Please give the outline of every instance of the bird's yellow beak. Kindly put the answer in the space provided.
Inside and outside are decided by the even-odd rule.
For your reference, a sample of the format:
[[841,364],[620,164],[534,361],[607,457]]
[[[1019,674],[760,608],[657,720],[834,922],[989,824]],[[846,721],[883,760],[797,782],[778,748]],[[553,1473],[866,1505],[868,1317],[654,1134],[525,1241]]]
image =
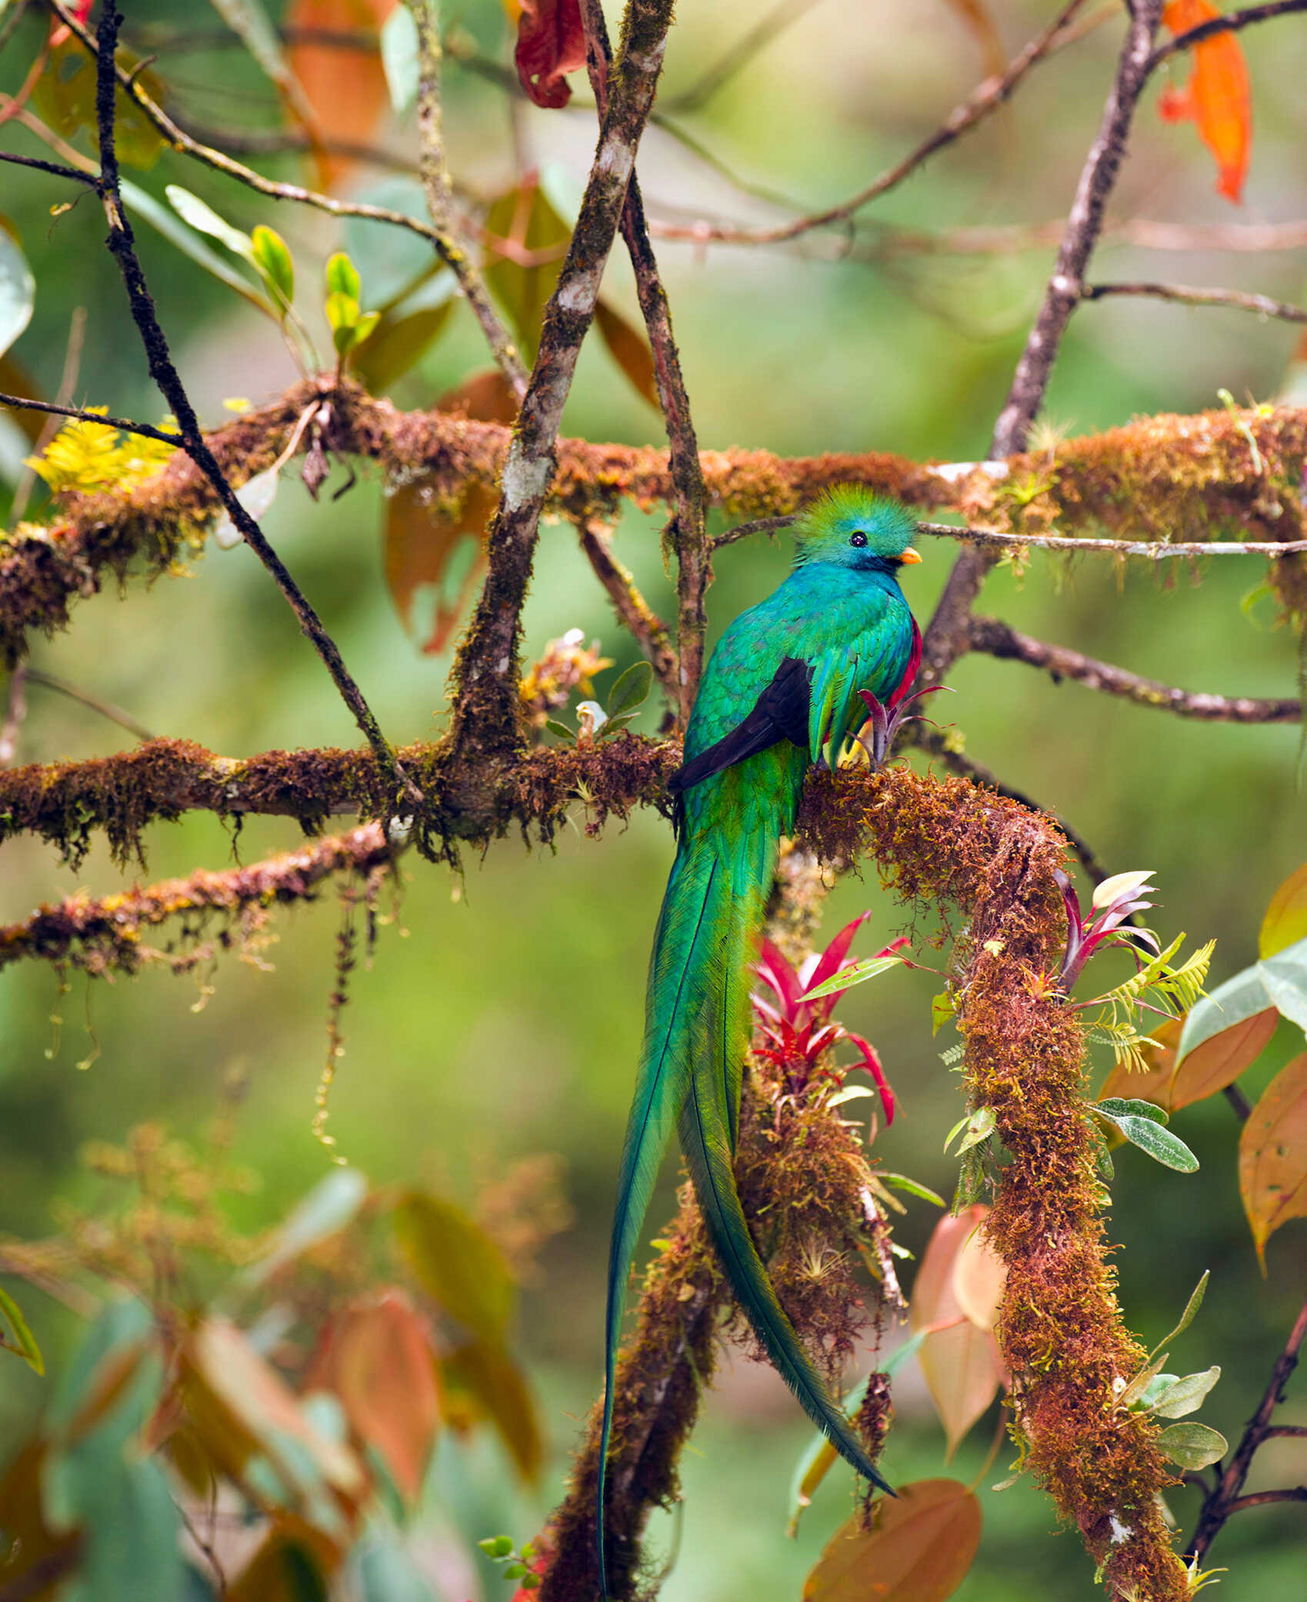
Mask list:
[[909,565],[920,563],[923,559],[921,555],[916,549],[909,546],[901,553],[899,560],[902,564]]

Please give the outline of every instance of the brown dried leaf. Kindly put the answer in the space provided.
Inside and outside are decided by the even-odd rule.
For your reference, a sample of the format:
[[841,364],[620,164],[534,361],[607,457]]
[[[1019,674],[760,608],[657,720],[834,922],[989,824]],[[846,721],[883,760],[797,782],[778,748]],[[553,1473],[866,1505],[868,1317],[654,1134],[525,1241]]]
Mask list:
[[339,1566],[343,1553],[322,1529],[296,1516],[279,1520],[245,1567],[225,1589],[226,1602],[327,1602],[329,1578]]
[[1271,1234],[1289,1219],[1307,1216],[1307,1052],[1291,1060],[1269,1085],[1244,1124],[1239,1145],[1239,1176],[1241,1193],[1261,1266],[1265,1273],[1264,1247]]
[[522,1370],[503,1346],[489,1341],[474,1341],[459,1347],[443,1360],[441,1372],[443,1381],[464,1405],[466,1424],[478,1419],[487,1421],[496,1429],[523,1479],[531,1483],[538,1478],[543,1459],[543,1444],[536,1407]]
[[602,299],[596,304],[595,319],[599,334],[619,367],[638,394],[656,408],[659,404],[652,353],[645,332],[637,328],[613,307]]
[[943,1602],[954,1593],[969,1571],[979,1544],[982,1520],[979,1501],[965,1485],[951,1479],[931,1479],[900,1486],[898,1498],[881,1497],[876,1506],[874,1529],[866,1531],[857,1515],[842,1527],[830,1541],[804,1585],[803,1602]]
[[945,1430],[950,1454],[994,1398],[1005,1374],[994,1335],[971,1322],[958,1300],[954,1285],[954,1269],[965,1244],[989,1210],[977,1203],[956,1217],[944,1217],[935,1227],[918,1271],[912,1295],[910,1323],[914,1331],[928,1331],[918,1354],[922,1369]]

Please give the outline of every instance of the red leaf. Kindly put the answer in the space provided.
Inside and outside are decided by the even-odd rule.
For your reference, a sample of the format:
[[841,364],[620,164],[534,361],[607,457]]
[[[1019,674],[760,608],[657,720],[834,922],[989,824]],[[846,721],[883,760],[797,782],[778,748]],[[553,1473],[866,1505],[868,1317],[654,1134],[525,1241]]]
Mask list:
[[584,67],[586,59],[585,36],[578,0],[524,0],[519,21],[515,60],[519,78],[525,92],[537,106],[559,109],[569,101],[572,92],[563,75]]
[[[292,0],[284,24],[300,41],[289,46],[286,54],[313,117],[312,135],[318,138],[329,136],[340,144],[366,146],[372,142],[390,101],[377,42],[360,50],[316,40],[314,34],[361,35],[378,42],[380,31],[399,0]],[[353,158],[328,154],[318,148],[314,151],[321,187],[331,192],[339,188],[358,166]]]
[[[1186,88],[1165,90],[1159,102],[1159,112],[1166,121],[1193,120],[1218,166],[1218,192],[1233,202],[1240,203],[1248,165],[1251,140],[1251,103],[1247,65],[1237,36],[1226,31],[1202,40],[1192,47],[1193,73]],[[1178,36],[1223,15],[1210,0],[1166,0],[1162,21]]]

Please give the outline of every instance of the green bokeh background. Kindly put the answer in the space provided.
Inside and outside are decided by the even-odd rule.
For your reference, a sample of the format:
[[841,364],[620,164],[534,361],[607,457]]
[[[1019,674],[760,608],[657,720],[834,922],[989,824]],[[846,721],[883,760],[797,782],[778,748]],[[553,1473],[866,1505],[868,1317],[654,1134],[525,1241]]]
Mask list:
[[[508,839],[454,873],[409,862],[401,905],[353,986],[331,1123],[345,1155],[377,1181],[426,1178],[471,1203],[479,1183],[530,1152],[559,1153],[576,1225],[549,1245],[523,1303],[518,1345],[538,1389],[552,1456],[544,1486],[521,1493],[490,1442],[441,1457],[437,1498],[465,1535],[532,1535],[555,1500],[599,1371],[603,1263],[617,1153],[640,1038],[644,961],[672,845],[666,823],[646,811],[592,841],[570,828],[547,850]],[[880,225],[940,229],[1062,216],[1112,72],[1121,19],[1114,17],[1031,78],[1012,106],[872,208],[852,244],[829,232],[778,250],[660,246],[701,444],[803,452],[875,449],[948,460],[982,458],[1049,264],[1047,248],[1000,256],[878,255]],[[249,1075],[235,1155],[262,1176],[240,1222],[272,1222],[327,1170],[310,1128],[340,910],[331,892],[277,917],[272,973],[224,958],[200,1012],[195,981],[152,972],[135,982],[59,981],[33,964],[0,973],[0,1144],[7,1233],[47,1233],[57,1199],[95,1206],[106,1194],[76,1166],[79,1146],[150,1118],[198,1135],[235,1067]],[[1190,724],[1051,682],[1021,666],[968,657],[935,715],[965,730],[968,752],[1076,826],[1112,868],[1156,868],[1162,931],[1218,938],[1216,980],[1248,962],[1268,895],[1305,856],[1298,730]],[[813,5],[697,110],[669,108],[757,19],[751,5],[683,6],[668,54],[663,105],[737,174],[811,209],[853,193],[935,126],[982,72],[977,45],[949,4]],[[280,746],[354,743],[354,730],[307,643],[249,551],[210,550],[184,574],[79,603],[71,630],[34,647],[33,662],[127,708],[146,726],[236,756]],[[1214,1275],[1205,1311],[1172,1355],[1178,1371],[1224,1368],[1202,1418],[1236,1439],[1298,1306],[1304,1257],[1300,1223],[1273,1240],[1260,1278],[1237,1196],[1234,1117],[1221,1099],[1186,1110],[1175,1127],[1203,1160],[1198,1176],[1175,1176],[1129,1151],[1119,1159],[1111,1228],[1128,1319],[1149,1345],[1171,1326],[1204,1268]],[[1156,574],[1036,557],[1025,577],[996,573],[981,604],[1021,628],[1189,688],[1251,694],[1292,694],[1299,660],[1250,559]],[[713,1394],[684,1465],[685,1509],[654,1536],[676,1559],[663,1593],[669,1602],[796,1597],[823,1541],[852,1505],[847,1475],[833,1473],[794,1543],[783,1539],[789,1477],[808,1430],[774,1375],[736,1359]],[[1217,389],[1268,400],[1293,381],[1294,328],[1229,313],[1123,300],[1084,308],[1072,324],[1048,395],[1047,416],[1061,432],[1084,433],[1154,411],[1218,406]],[[365,467],[352,490],[316,505],[288,480],[266,525],[396,742],[440,729],[449,659],[421,655],[394,615],[381,576],[382,483]],[[3,205],[38,275],[36,315],[12,354],[53,394],[74,306],[88,313],[77,399],[148,418],[158,413],[89,194],[56,218],[49,209],[70,198],[52,179],[7,168]],[[1227,224],[1303,214],[1300,18],[1243,34],[1255,86],[1256,138],[1244,210],[1223,203],[1193,127],[1163,125],[1148,93],[1112,214]],[[141,255],[201,416],[218,423],[224,397],[273,395],[295,375],[268,325],[143,228]],[[929,1031],[930,974],[899,974],[854,993],[841,1014],[878,1044],[904,1112],[875,1148],[881,1161],[948,1193],[955,1167],[940,1151],[960,1098]],[[575,205],[592,145],[592,114],[511,108],[499,85],[453,60],[446,85],[450,163],[470,202],[509,183],[519,148],[561,206]],[[1094,1596],[1085,1555],[1028,1482],[985,1500],[986,1533],[964,1602]],[[273,95],[237,50],[207,48],[172,57],[159,30],[211,25],[201,7],[160,3],[129,8],[189,118],[207,129],[272,122]],[[291,242],[305,287],[344,241],[378,295],[409,259],[385,232],[262,202],[170,156],[135,181],[186,183],[242,227],[270,220]],[[565,525],[546,526],[525,621],[527,659],[574,626],[625,665],[634,658]],[[1302,1511],[1288,1506],[1241,1514],[1214,1548],[1228,1602],[1291,1596],[1301,1581]],[[732,185],[655,127],[640,158],[650,215],[772,221],[785,213]],[[1303,254],[1152,254],[1107,242],[1097,276],[1228,284],[1301,300]],[[151,829],[144,881],[291,847],[291,822],[250,819],[238,837],[211,817]],[[661,443],[660,421],[588,345],[564,425],[579,437]],[[893,1479],[982,1472],[992,1416],[945,1469],[941,1435],[917,1380],[905,1374],[886,1469]],[[75,871],[23,839],[3,847],[3,918],[84,886],[106,892],[121,879],[100,849]],[[91,757],[119,749],[127,737],[83,709],[34,687],[19,760]],[[756,538],[723,552],[709,603],[716,629],[779,579],[787,552]],[[470,318],[458,314],[441,343],[393,391],[398,405],[422,406],[486,362]],[[627,513],[615,544],[658,611],[673,610],[654,518]],[[869,868],[833,894],[828,928],[871,906],[871,948],[904,924]],[[0,1364],[0,1422],[13,1442],[41,1404],[45,1387],[16,1361]],[[507,60],[502,8],[477,0],[452,13],[461,49]],[[77,1336],[73,1317],[29,1289],[20,1295],[55,1368]],[[1307,1478],[1303,1443],[1277,1441],[1262,1451],[1249,1490]],[[934,542],[907,581],[919,616],[927,617],[952,553]],[[1011,51],[1052,14],[1049,5],[995,3],[992,13]],[[19,83],[38,36],[26,22],[0,58],[0,84]],[[357,194],[422,207],[410,179],[356,179]],[[1299,1045],[1284,1027],[1247,1086],[1253,1096]],[[899,1236],[919,1250],[935,1214],[915,1203]],[[448,1594],[505,1595],[504,1583],[482,1571]],[[614,258],[609,292],[633,313],[628,269]],[[1172,1506],[1190,1528],[1197,1497],[1182,1490]],[[396,124],[389,147],[412,154],[411,130]],[[1282,1419],[1307,1423],[1307,1401],[1290,1400]],[[980,1483],[1005,1477],[1006,1449]]]

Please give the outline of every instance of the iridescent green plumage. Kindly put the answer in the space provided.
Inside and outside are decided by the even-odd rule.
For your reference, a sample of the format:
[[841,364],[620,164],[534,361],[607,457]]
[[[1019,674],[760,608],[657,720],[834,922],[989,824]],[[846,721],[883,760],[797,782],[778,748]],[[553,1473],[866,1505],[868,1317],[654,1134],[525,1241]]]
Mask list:
[[607,1452],[612,1428],[615,1361],[627,1281],[665,1144],[675,1122],[697,1195],[724,1271],[759,1340],[810,1416],[855,1469],[887,1489],[835,1401],[831,1398],[773,1291],[744,1217],[733,1174],[742,1071],[750,1037],[749,974],[781,836],[792,831],[805,772],[812,761],[834,761],[867,714],[857,692],[866,688],[885,701],[899,687],[910,660],[915,627],[895,576],[901,564],[919,559],[909,546],[914,524],[904,508],[850,485],[822,496],[799,523],[794,570],[772,595],[734,620],[707,665],[685,738],[685,765],[671,783],[678,796],[679,842],[654,941],[648,985],[644,1049],[626,1136],[610,1253],[606,1339],[606,1388],[598,1484],[600,1580],[606,1595],[603,1527]]

